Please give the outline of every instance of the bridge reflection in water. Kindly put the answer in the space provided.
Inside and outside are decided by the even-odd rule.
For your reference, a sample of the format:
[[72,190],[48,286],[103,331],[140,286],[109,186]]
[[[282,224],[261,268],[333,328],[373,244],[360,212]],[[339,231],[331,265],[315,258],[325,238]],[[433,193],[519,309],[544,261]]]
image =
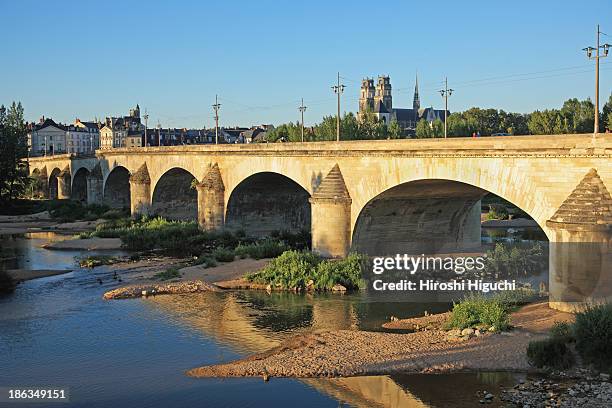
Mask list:
[[[376,330],[392,315],[403,317],[422,315],[424,309],[433,312],[447,310],[448,305],[443,303],[398,303],[376,302],[361,295],[300,295],[285,293],[245,292],[207,293],[178,296],[162,296],[150,298],[146,300],[151,307],[156,308],[175,323],[200,331],[233,351],[244,355],[264,351],[279,345],[289,337],[318,330]],[[363,407],[422,407],[471,406],[478,404],[477,391],[487,390],[497,395],[498,384],[511,384],[515,378],[511,374],[490,373],[481,374],[368,376],[330,379],[302,379],[301,381],[323,393],[331,396],[352,406]],[[213,363],[227,362],[227,358],[220,354]],[[198,361],[193,361],[194,367],[205,363]]]

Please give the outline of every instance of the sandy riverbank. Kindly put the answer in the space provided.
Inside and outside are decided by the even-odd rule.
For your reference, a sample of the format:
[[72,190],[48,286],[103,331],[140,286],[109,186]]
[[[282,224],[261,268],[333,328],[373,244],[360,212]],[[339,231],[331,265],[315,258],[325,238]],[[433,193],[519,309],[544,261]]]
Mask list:
[[[124,282],[122,286],[106,292],[103,296],[106,300],[133,298],[154,295],[191,293],[207,291],[218,291],[227,288],[218,282],[232,281],[240,278],[246,273],[258,270],[266,266],[269,260],[239,259],[210,268],[206,268],[200,265],[183,267],[184,259],[162,258],[135,262],[122,262],[111,265],[110,269],[119,276]],[[160,281],[155,279],[155,274],[172,267],[177,268],[180,276],[167,281]]]
[[448,337],[448,332],[436,329],[403,334],[344,330],[319,332],[296,337],[281,346],[268,351],[229,363],[195,368],[186,373],[193,377],[231,377],[254,376],[297,377],[327,377],[388,374],[397,372],[424,373],[467,371],[526,371],[531,369],[527,361],[525,351],[529,341],[545,337],[547,331],[555,321],[567,321],[573,319],[573,315],[549,309],[546,303],[538,303],[524,307],[510,317],[515,329],[510,332],[498,334],[488,333],[462,341]]

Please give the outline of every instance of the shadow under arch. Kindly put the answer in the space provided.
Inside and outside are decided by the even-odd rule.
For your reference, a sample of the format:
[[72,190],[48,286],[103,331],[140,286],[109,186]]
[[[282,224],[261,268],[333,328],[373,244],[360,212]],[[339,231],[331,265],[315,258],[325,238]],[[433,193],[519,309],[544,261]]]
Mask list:
[[152,197],[152,213],[162,216],[167,219],[196,221],[198,216],[197,195],[197,191],[195,187],[192,183],[196,178],[191,172],[179,167],[174,167],[165,172],[158,180],[153,190]]
[[[487,194],[497,194],[476,186],[459,181],[446,179],[419,179],[401,183],[385,190],[366,203],[360,211],[353,228],[352,249],[370,255],[387,255],[400,253],[444,253],[479,250],[481,245],[481,211],[480,200]],[[519,206],[508,200],[522,210]]]
[[56,167],[51,172],[49,176],[49,182],[48,180],[49,190],[49,199],[57,199],[58,197],[58,176],[61,171],[60,169]]
[[83,202],[87,202],[87,177],[91,172],[85,167],[80,167],[74,174],[72,178],[71,193],[71,199],[76,200]]
[[310,195],[300,184],[288,177],[279,173],[271,172],[260,172],[249,176],[236,185],[229,197],[226,212],[226,225],[231,228],[240,228],[250,235],[259,236],[269,235],[272,231],[310,231],[311,225],[311,206],[309,201]]
[[103,202],[110,207],[120,209],[130,207],[130,182],[129,184],[130,173],[128,169],[119,165],[112,169],[104,181],[103,192]]

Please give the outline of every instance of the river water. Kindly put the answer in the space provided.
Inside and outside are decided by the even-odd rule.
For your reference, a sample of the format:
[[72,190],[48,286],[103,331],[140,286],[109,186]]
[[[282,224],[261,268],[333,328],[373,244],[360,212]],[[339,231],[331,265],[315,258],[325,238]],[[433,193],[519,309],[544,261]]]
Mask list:
[[227,361],[275,346],[292,335],[320,329],[376,330],[391,316],[406,317],[444,310],[447,304],[378,303],[361,295],[300,295],[285,293],[268,294],[256,292],[207,293],[177,296],[160,296],[146,299],[103,301],[102,294],[117,284],[109,278],[101,286],[95,278],[109,275],[103,267],[90,270],[78,268],[74,259],[85,254],[78,251],[49,251],[40,246],[65,237],[50,233],[19,236],[0,236],[3,266],[37,269],[68,269],[70,273],[24,282],[11,294],[0,296],[0,387],[39,388],[66,388],[69,393],[69,403],[57,406],[92,407],[321,407],[355,406],[364,407],[461,407],[480,406],[476,392],[486,390],[497,395],[500,386],[512,385],[521,377],[512,374],[498,373],[435,375],[404,375],[302,380],[273,378],[268,383],[258,379],[193,379],[184,375],[185,370],[202,365]]

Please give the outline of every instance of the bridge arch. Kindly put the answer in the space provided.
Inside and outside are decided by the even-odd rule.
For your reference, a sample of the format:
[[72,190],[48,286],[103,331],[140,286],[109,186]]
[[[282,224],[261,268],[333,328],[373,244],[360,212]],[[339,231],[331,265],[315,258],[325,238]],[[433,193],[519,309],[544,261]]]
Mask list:
[[85,167],[80,167],[74,174],[72,178],[71,193],[71,199],[76,200],[83,202],[87,202],[87,177],[91,172]]
[[303,230],[309,231],[311,227],[311,208],[309,200],[310,196],[309,192],[294,180],[280,173],[265,171],[253,174],[245,178],[237,184],[229,194],[226,209],[226,225],[231,228],[242,228],[249,234],[259,236],[267,235],[274,231],[288,230],[295,232]]
[[130,185],[129,181],[130,175],[130,171],[125,167],[117,165],[110,172],[104,181],[103,192],[103,202],[112,208],[130,208]]
[[[441,252],[465,251],[479,249],[481,240],[481,209],[480,200],[489,193],[495,194],[508,201],[534,218],[529,209],[525,209],[522,204],[488,189],[461,181],[446,179],[430,179],[426,178],[407,181],[387,188],[369,200],[355,215],[352,231],[352,247],[355,251],[376,255],[402,253],[409,251],[430,253]],[[546,231],[542,225],[538,224],[542,230]]]
[[198,211],[197,200],[197,193],[194,182],[196,178],[192,173],[180,167],[173,167],[162,174],[155,184],[152,195],[151,208],[153,213],[164,217],[168,219],[183,220],[189,220],[193,221],[197,220]]
[[49,198],[52,199],[58,199],[58,176],[61,171],[59,168],[55,167],[51,172],[49,176],[49,183],[48,181],[49,189]]

